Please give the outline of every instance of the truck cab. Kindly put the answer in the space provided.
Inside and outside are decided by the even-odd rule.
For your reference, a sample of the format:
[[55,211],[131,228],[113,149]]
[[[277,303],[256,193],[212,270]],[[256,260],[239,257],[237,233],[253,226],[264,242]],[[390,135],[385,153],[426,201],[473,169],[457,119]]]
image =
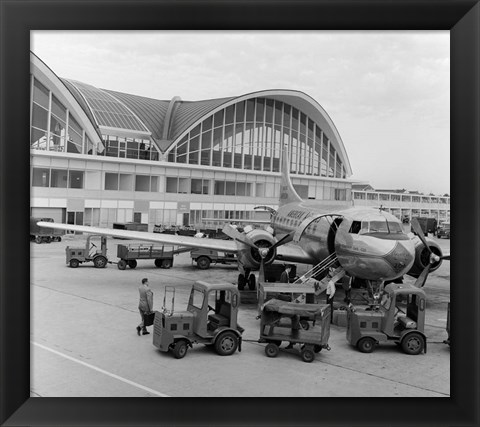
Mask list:
[[174,311],[174,291],[173,293],[171,310],[163,307],[162,312],[156,312],[154,328],[153,344],[162,351],[172,351],[176,358],[181,358],[185,356],[187,349],[197,343],[215,346],[217,353],[221,355],[232,355],[237,349],[241,350],[241,342],[243,330],[237,323],[237,319],[240,302],[240,295],[235,286],[226,283],[214,284],[198,281],[192,287],[186,311]]
[[412,285],[391,283],[386,286],[378,304],[374,304],[367,307],[357,308],[350,306],[347,313],[347,339],[349,343],[357,347],[361,352],[368,353],[372,352],[377,344],[389,341],[399,343],[405,353],[415,355],[426,350],[426,337],[424,333],[426,302],[426,296],[423,290]]

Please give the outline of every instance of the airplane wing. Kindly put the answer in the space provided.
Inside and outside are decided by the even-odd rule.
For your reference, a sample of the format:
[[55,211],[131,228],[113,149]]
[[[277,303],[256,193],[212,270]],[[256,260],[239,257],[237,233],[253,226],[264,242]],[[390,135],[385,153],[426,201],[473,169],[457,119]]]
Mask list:
[[187,236],[173,235],[167,234],[115,229],[96,227],[65,224],[39,221],[37,224],[41,227],[45,227],[68,231],[75,231],[90,234],[102,235],[130,239],[139,240],[170,245],[197,248],[201,248],[231,252],[236,253],[239,248],[234,240],[228,240],[208,238],[199,238]]

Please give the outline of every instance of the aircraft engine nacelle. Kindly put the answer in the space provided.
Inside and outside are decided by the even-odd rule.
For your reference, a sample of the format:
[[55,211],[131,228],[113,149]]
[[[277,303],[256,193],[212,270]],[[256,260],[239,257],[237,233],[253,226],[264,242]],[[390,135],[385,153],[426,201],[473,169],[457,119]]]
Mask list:
[[[430,255],[427,249],[418,237],[413,240],[415,240],[415,258],[414,263],[412,267],[407,274],[413,277],[418,277],[427,265],[428,265],[429,261]],[[431,238],[425,237],[429,247],[434,254],[440,257],[443,255],[442,251],[439,245],[434,241]],[[430,273],[438,269],[442,263],[442,260],[440,260],[431,264]]]
[[[260,268],[261,258],[259,252],[257,250],[239,242],[237,242],[240,246],[241,249],[238,251],[237,256],[238,262],[245,268],[249,268],[253,270],[256,270]],[[246,233],[246,239],[255,246],[259,248],[268,248],[273,246],[276,242],[276,240],[272,233],[266,230],[260,229],[254,229]],[[276,254],[276,249],[270,251],[264,260],[266,266],[274,261]]]

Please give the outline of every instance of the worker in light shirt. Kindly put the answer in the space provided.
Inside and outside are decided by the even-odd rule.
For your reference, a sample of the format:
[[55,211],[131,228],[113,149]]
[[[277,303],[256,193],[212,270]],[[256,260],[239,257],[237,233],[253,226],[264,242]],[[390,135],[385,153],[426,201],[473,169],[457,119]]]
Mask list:
[[341,267],[336,268],[330,267],[328,275],[329,277],[326,290],[326,302],[330,305],[331,309],[331,321],[333,321],[333,305],[334,297],[336,290],[335,283],[342,278],[345,274],[345,270]]

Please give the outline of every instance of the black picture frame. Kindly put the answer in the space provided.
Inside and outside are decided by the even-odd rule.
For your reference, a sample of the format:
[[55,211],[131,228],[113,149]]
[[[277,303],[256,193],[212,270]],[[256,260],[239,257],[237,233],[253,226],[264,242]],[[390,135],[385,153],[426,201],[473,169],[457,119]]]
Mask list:
[[[0,196],[0,317],[0,423],[5,426],[30,425],[66,426],[71,425],[199,425],[214,426],[273,425],[277,426],[346,425],[382,426],[389,425],[450,425],[479,426],[479,311],[479,199],[480,11],[478,0],[409,0],[265,1],[141,1],[0,0],[1,109]],[[137,399],[117,398],[30,398],[30,336],[29,243],[28,239],[30,191],[29,142],[29,54],[30,30],[61,30],[73,29],[124,30],[136,29],[297,30],[451,30],[451,162],[452,184],[451,294],[451,398],[388,399],[380,398],[286,398],[282,399],[224,398]]]

